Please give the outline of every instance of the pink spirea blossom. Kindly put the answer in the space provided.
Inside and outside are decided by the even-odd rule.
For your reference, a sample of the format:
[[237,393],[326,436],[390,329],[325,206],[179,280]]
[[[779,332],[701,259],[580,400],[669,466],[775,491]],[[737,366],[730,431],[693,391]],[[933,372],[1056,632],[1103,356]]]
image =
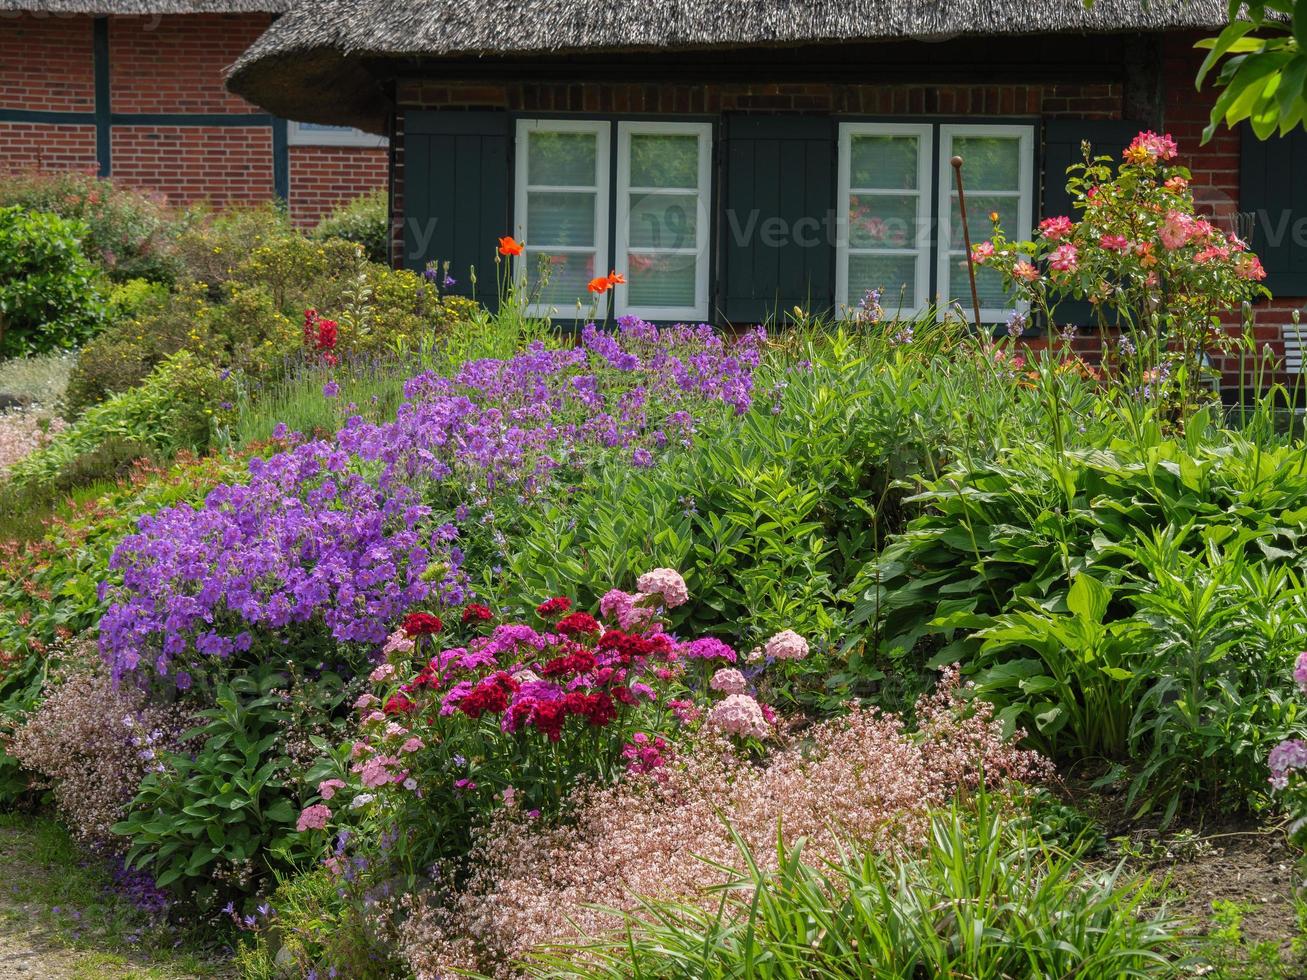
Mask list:
[[325,828],[332,815],[331,809],[324,804],[315,804],[304,809],[300,815],[296,827],[297,831],[302,833],[308,830],[320,830]]
[[758,703],[754,698],[744,694],[733,694],[713,706],[708,712],[708,725],[727,734],[743,737],[766,737],[769,729]]
[[809,655],[809,645],[803,637],[791,630],[784,630],[769,639],[764,646],[765,655],[777,661],[802,660]]
[[721,668],[714,673],[709,683],[711,689],[727,695],[740,694],[745,692],[747,688],[747,682],[744,676],[739,670],[732,668]]
[[1060,246],[1053,251],[1049,258],[1049,267],[1055,271],[1062,272],[1074,272],[1078,265],[1078,251],[1075,245],[1068,243]]
[[657,568],[640,576],[636,584],[640,592],[651,595],[661,594],[665,608],[672,609],[684,604],[689,598],[688,590],[683,577],[675,570],[668,568]]
[[1074,229],[1074,224],[1068,216],[1056,216],[1041,220],[1039,227],[1040,233],[1047,241],[1059,241],[1071,235]]

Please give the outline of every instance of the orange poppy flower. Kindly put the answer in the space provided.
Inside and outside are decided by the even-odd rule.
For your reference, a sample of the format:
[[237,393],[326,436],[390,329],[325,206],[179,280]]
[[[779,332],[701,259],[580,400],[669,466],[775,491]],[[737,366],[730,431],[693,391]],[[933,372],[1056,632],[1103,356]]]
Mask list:
[[627,281],[624,275],[616,272],[617,271],[611,271],[607,278],[610,286],[624,285]]
[[511,236],[506,236],[499,239],[499,243],[498,250],[501,255],[508,256],[517,256],[522,254],[524,247],[522,243],[518,242]]
[[588,285],[589,291],[594,294],[600,295],[608,291],[613,286],[609,279],[609,277],[598,277],[591,280]]

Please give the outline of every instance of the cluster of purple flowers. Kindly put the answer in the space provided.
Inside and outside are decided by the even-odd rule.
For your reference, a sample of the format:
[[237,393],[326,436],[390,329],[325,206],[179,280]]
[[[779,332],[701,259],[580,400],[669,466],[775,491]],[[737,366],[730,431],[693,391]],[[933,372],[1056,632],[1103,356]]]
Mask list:
[[762,334],[754,332],[728,343],[706,326],[661,328],[627,317],[614,336],[586,327],[579,347],[552,351],[537,343],[513,359],[468,361],[452,378],[426,373],[405,383],[405,401],[393,422],[373,425],[354,415],[332,440],[303,441],[291,434],[291,449],[251,464],[249,483],[216,487],[199,508],[181,504],[140,520],[137,533],[123,539],[110,565],[121,581],[101,584],[101,598],[111,603],[100,625],[101,648],[117,679],[145,668],[185,683],[206,657],[229,657],[294,624],[321,623],[336,642],[380,645],[392,623],[408,610],[433,601],[454,605],[467,601],[457,527],[439,521],[423,500],[422,489],[445,481],[478,495],[509,485],[529,494],[563,463],[576,463],[587,447],[628,450],[636,466],[653,465],[653,452],[675,439],[688,444],[695,428],[695,411],[719,402],[742,414],[751,404],[753,370],[760,361]]

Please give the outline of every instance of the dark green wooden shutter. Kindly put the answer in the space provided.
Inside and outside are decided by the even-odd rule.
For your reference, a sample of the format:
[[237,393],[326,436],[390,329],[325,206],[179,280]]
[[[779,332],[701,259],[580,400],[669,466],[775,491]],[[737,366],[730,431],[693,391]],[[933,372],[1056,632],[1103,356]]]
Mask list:
[[1251,247],[1259,256],[1267,273],[1265,284],[1274,294],[1287,296],[1307,296],[1307,133],[1300,129],[1287,136],[1258,140],[1250,128],[1245,126],[1242,133],[1240,211],[1252,216]]
[[457,283],[449,292],[473,297],[472,268],[476,271],[475,298],[492,310],[498,303],[495,255],[498,237],[511,233],[512,190],[509,169],[509,121],[507,113],[407,111],[404,120],[404,267],[422,271],[429,262],[450,263],[450,273]]
[[758,323],[799,306],[815,314],[833,309],[835,166],[836,141],[834,121],[829,117],[728,115],[725,121],[722,214],[719,224],[723,265],[720,304],[726,319],[735,323]]
[[[1066,189],[1067,168],[1083,161],[1082,140],[1091,142],[1093,156],[1108,155],[1119,161],[1123,150],[1144,127],[1138,123],[1121,120],[1049,120],[1044,123],[1043,175],[1040,217],[1066,215],[1077,221],[1080,215],[1073,211],[1071,198]],[[1098,321],[1092,305],[1086,301],[1067,300],[1058,307],[1056,317],[1064,324],[1096,326]]]

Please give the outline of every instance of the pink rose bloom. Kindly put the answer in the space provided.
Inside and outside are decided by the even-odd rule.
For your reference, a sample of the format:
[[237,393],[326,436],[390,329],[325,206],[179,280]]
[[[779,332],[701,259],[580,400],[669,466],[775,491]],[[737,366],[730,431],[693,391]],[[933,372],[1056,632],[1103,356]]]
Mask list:
[[1235,261],[1235,274],[1242,278],[1255,281],[1261,281],[1265,279],[1267,274],[1258,257],[1247,252],[1238,256]]
[[1073,231],[1074,225],[1070,218],[1065,216],[1049,217],[1040,222],[1039,229],[1043,237],[1049,241],[1058,241],[1070,235]]
[[318,785],[318,792],[324,800],[328,800],[332,799],[337,791],[345,787],[346,783],[338,779],[330,779],[322,781]]
[[1027,282],[1033,282],[1039,279],[1039,272],[1032,264],[1023,260],[1016,263],[1012,271],[1013,277]]
[[976,264],[983,264],[994,255],[995,250],[992,242],[986,241],[975,246],[971,255],[972,261]]
[[1193,230],[1193,220],[1188,215],[1175,211],[1171,211],[1159,230],[1159,236],[1165,248],[1172,251],[1181,247],[1189,240]]
[[708,717],[709,725],[728,734],[743,737],[765,737],[769,730],[760,706],[756,700],[746,694],[732,694],[711,708]]
[[785,630],[769,639],[764,646],[765,655],[777,661],[798,660],[805,659],[809,653],[809,646],[806,640],[798,634],[791,630]]
[[1105,235],[1100,238],[1099,246],[1109,251],[1124,252],[1129,248],[1127,237],[1118,235]]
[[747,682],[744,676],[739,670],[732,668],[721,668],[714,673],[709,683],[711,689],[727,695],[744,693],[747,688]]
[[1050,268],[1059,272],[1072,272],[1076,270],[1078,263],[1078,250],[1074,244],[1064,244],[1054,250],[1049,259]]
[[671,568],[657,568],[640,576],[637,582],[637,587],[641,593],[661,595],[666,609],[675,608],[685,603],[689,598],[687,586],[682,576]]
[[316,804],[305,809],[299,817],[296,827],[297,832],[304,832],[311,829],[316,830],[324,829],[332,814],[331,809],[322,804]]

